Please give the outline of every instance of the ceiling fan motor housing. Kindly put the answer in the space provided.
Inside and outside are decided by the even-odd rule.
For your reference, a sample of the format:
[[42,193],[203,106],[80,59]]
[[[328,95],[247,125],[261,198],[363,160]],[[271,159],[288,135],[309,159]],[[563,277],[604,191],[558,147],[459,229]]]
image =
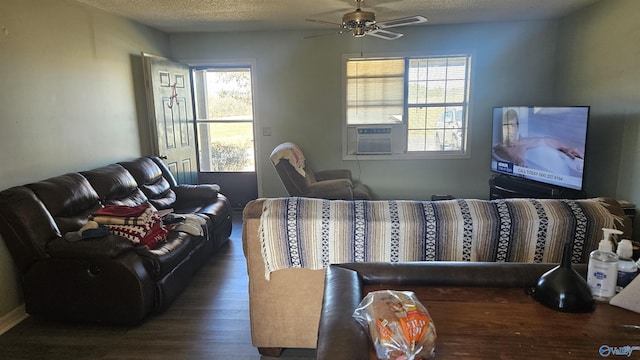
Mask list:
[[347,29],[353,30],[354,36],[364,36],[367,30],[371,30],[371,26],[375,25],[375,14],[372,12],[363,11],[359,9],[358,10],[348,13],[343,16],[342,23],[343,27]]

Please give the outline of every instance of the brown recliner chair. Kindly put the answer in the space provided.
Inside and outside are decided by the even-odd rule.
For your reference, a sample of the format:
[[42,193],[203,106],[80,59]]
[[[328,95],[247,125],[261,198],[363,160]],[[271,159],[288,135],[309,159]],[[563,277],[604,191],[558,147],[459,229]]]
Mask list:
[[364,185],[356,182],[351,178],[351,171],[347,169],[333,170],[329,170],[314,172],[306,167],[304,154],[296,144],[290,142],[286,142],[277,146],[269,156],[285,188],[290,196],[318,198],[337,200],[356,200],[354,199],[366,200],[370,199],[369,189]]

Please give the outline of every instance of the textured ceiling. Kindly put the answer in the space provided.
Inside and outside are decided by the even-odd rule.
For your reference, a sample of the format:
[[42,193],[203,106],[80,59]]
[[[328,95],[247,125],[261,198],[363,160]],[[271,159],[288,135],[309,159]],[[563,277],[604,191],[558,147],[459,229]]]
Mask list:
[[[304,19],[314,19],[339,23],[343,14],[355,10],[356,0],[162,0],[75,0],[116,15],[120,15],[149,26],[168,33],[189,32],[258,31],[284,30],[329,29],[332,25],[309,22]],[[362,10],[375,12],[378,21],[398,18],[413,15],[421,15],[427,17],[430,24],[471,23],[478,22],[544,19],[559,17],[601,0],[364,0]]]

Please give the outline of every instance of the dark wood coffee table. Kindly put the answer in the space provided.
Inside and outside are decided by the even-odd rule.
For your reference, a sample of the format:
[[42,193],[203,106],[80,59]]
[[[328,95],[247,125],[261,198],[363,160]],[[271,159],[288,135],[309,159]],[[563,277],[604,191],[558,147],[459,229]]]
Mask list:
[[[547,264],[481,263],[435,263],[382,264],[352,264],[332,265],[327,273],[324,301],[319,333],[317,359],[337,360],[346,359],[377,359],[366,333],[351,316],[360,299],[369,291],[388,289],[413,291],[432,316],[437,330],[436,359],[532,359],[581,359],[615,357],[614,351],[630,351],[632,357],[640,357],[640,330],[621,325],[640,325],[640,314],[603,303],[597,304],[595,312],[578,314],[559,312],[537,303],[525,290],[535,284],[540,275],[554,266]],[[576,266],[578,271],[584,273],[585,266]]]

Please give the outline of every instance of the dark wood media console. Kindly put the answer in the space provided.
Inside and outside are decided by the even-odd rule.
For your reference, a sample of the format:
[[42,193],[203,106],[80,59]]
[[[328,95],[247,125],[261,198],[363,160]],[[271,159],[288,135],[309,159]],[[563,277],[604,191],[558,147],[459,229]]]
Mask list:
[[545,184],[521,178],[505,175],[495,175],[489,180],[490,190],[490,199],[519,198],[535,198],[558,199],[582,199],[587,197],[585,192],[552,185]]

